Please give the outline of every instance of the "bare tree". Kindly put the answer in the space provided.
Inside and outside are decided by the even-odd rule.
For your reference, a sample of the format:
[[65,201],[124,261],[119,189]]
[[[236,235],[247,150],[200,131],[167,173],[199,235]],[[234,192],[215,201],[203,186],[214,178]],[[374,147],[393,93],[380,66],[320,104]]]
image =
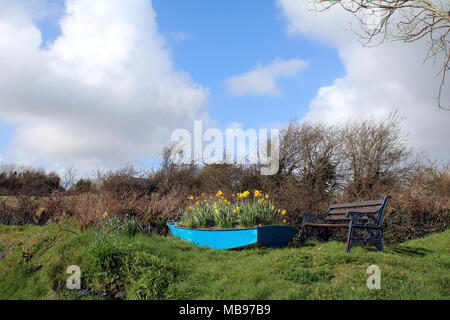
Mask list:
[[66,190],[68,190],[74,186],[76,182],[77,178],[77,171],[74,167],[74,164],[73,164],[65,170],[61,183],[62,187]]
[[280,147],[280,165],[279,174],[285,176],[289,176],[294,178],[311,192],[319,194],[329,193],[333,191],[336,185],[337,175],[336,168],[338,160],[335,155],[340,142],[336,139],[337,135],[336,129],[332,127],[318,124],[301,123],[293,119],[287,128],[281,132]]
[[371,46],[378,45],[387,40],[399,40],[408,43],[416,41],[424,38],[428,38],[429,46],[427,55],[425,61],[432,58],[436,59],[438,58],[443,60],[443,65],[438,74],[441,78],[437,99],[439,108],[448,111],[450,110],[450,106],[444,107],[441,103],[441,99],[444,89],[447,72],[450,68],[450,41],[449,37],[450,31],[450,1],[446,0],[309,0],[314,4],[317,11],[324,11],[334,6],[338,5],[355,16],[359,21],[362,32],[357,32],[366,46]]
[[402,132],[400,125],[402,120],[395,112],[385,122],[375,122],[366,120],[355,122],[348,122],[345,128],[341,129],[340,139],[341,143],[340,150],[340,163],[339,170],[344,176],[344,180],[341,184],[344,188],[350,197],[355,199],[367,197],[376,197],[378,192],[383,192],[383,187],[396,185],[401,179],[403,173],[409,169],[408,160],[411,155],[411,150],[407,147],[406,138]]

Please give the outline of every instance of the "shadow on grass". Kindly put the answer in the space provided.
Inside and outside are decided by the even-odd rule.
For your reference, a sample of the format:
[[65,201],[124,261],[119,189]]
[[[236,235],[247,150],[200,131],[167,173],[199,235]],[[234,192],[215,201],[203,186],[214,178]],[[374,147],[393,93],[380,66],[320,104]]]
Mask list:
[[422,248],[409,247],[407,246],[402,245],[402,246],[393,247],[388,249],[388,252],[393,253],[410,256],[411,257],[415,256],[416,257],[423,257],[429,254],[434,253],[434,251],[428,249]]

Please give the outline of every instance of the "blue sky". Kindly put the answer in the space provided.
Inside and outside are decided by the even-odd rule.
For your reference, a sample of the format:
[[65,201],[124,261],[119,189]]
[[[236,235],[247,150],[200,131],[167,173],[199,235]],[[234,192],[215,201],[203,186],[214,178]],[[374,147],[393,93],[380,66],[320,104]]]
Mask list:
[[[209,88],[211,93],[210,116],[222,125],[232,122],[242,122],[246,128],[256,128],[272,123],[284,123],[294,117],[302,118],[309,108],[309,103],[317,93],[318,89],[325,85],[331,85],[334,79],[343,75],[344,69],[335,49],[300,37],[289,37],[286,32],[286,23],[272,0],[220,1],[193,0],[189,1],[167,0],[155,0],[153,4],[157,15],[157,20],[160,31],[169,40],[176,67],[188,72],[192,79]],[[224,80],[235,75],[251,70],[259,62],[264,65],[271,63],[275,58],[288,59],[299,58],[309,62],[309,67],[302,71],[296,76],[279,81],[281,92],[280,96],[235,96],[228,94],[225,89]],[[175,33],[186,33],[186,39],[182,41],[172,40],[170,35]],[[279,112],[273,113],[274,108]]]
[[[311,13],[304,0],[132,0],[15,1],[0,0],[0,71],[9,76],[0,82],[0,161],[41,166],[58,170],[73,164],[85,170],[102,167],[116,167],[129,163],[154,164],[161,146],[170,142],[170,133],[180,126],[190,129],[195,120],[210,119],[209,124],[223,130],[230,126],[241,126],[245,129],[272,128],[282,127],[291,119],[338,124],[354,119],[366,118],[384,121],[395,109],[407,119],[404,125],[414,146],[426,151],[431,158],[450,159],[450,150],[441,147],[449,133],[448,113],[442,114],[435,107],[438,65],[422,63],[426,53],[426,44],[419,42],[412,44],[390,43],[374,48],[363,48],[348,27],[352,17],[337,8],[320,14]],[[63,18],[66,24],[65,34],[61,32],[60,23]]]

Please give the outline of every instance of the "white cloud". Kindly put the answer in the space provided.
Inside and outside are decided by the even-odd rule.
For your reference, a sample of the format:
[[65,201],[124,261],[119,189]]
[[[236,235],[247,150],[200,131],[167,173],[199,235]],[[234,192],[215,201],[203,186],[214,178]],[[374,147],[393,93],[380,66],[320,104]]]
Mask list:
[[[450,112],[441,111],[438,107],[435,99],[441,79],[437,75],[443,63],[431,61],[424,64],[427,48],[426,40],[408,44],[397,42],[387,42],[377,47],[367,48],[360,44],[357,37],[351,30],[349,23],[356,23],[352,16],[337,6],[326,12],[316,13],[312,12],[306,1],[292,0],[277,0],[277,4],[288,21],[288,34],[305,36],[335,47],[346,69],[346,75],[335,80],[331,86],[320,88],[316,97],[310,104],[310,110],[304,120],[341,124],[350,119],[369,118],[380,120],[387,118],[390,113],[396,110],[407,119],[403,124],[408,132],[411,145],[418,151],[425,151],[426,156],[446,162],[450,161],[450,151],[448,140],[450,133]],[[443,105],[450,105],[450,98],[447,94],[443,99]]]
[[226,80],[228,88],[228,92],[235,95],[279,95],[280,91],[276,83],[277,78],[282,77],[290,77],[294,76],[308,65],[308,63],[299,59],[295,59],[287,60],[277,59],[267,66],[262,66],[259,62],[254,69],[250,71],[230,78]]
[[123,1],[119,0],[66,0],[66,13],[60,22],[62,33],[46,50],[40,48],[42,41],[41,33],[35,25],[26,2],[0,0],[0,97],[0,116],[18,127],[8,150],[4,154],[4,160],[24,164],[32,164],[40,160],[50,167],[58,167],[74,163],[82,170],[89,170],[96,167],[114,167],[138,161],[142,158],[156,156],[162,146],[170,141],[171,131],[176,128],[192,126],[194,119],[208,121],[206,106],[209,91],[191,80],[187,74],[174,68],[164,38],[159,34],[151,2],[146,0]]

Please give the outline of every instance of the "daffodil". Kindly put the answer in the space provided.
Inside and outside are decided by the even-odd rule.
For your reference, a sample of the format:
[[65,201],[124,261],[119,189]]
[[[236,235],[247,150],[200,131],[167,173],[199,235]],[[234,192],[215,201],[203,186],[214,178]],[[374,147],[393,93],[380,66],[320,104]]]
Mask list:
[[251,193],[248,191],[243,192],[245,193],[238,193],[237,196],[242,199],[243,198],[249,197],[247,196]]

